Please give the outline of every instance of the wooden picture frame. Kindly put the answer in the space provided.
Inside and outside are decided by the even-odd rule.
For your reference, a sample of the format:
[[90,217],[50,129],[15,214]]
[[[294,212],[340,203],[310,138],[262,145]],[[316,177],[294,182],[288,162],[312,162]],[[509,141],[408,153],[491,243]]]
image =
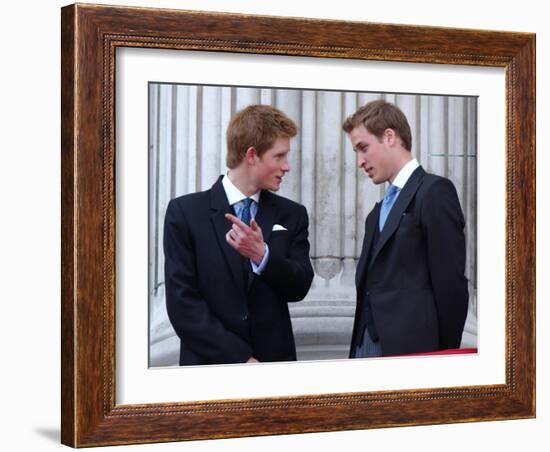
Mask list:
[[[62,8],[62,395],[62,443],[76,447],[327,431],[535,417],[535,38],[533,34],[289,18],[76,4]],[[133,405],[117,405],[115,401],[115,238],[115,54],[117,47],[134,47],[319,57],[482,66],[506,68],[506,284],[506,321],[505,384],[249,399]]]

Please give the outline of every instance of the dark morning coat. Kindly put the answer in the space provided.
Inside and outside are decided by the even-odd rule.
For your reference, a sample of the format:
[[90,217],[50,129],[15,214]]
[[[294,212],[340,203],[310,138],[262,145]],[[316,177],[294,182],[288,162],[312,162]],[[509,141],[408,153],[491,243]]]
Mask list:
[[376,240],[380,207],[378,202],[366,219],[363,247],[356,271],[357,305],[350,353],[354,350],[364,331],[366,319],[365,310],[371,310],[375,333],[379,338],[383,356],[426,352],[459,347],[468,307],[468,290],[465,275],[465,254],[464,219],[455,188],[448,179],[427,173],[419,166],[403,187],[390,212],[385,225]]
[[[225,236],[232,224],[223,216],[227,213],[234,213],[228,202],[220,177],[210,190],[180,197],[170,201],[165,217],[164,234],[166,297],[168,316],[181,341],[180,365],[242,363],[252,356],[261,361],[291,361],[296,359],[295,345],[287,302],[301,301],[309,290],[313,276],[309,255],[308,228],[308,216],[304,206],[265,190],[261,192],[256,220],[261,228],[270,252],[268,263],[260,276],[251,273],[249,261],[245,261],[226,241]],[[282,226],[285,230],[273,230],[274,225]]]

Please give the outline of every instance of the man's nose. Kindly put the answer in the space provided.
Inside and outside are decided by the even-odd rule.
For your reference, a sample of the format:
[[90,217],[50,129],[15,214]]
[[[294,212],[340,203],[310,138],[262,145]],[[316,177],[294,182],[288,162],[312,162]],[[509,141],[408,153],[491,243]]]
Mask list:
[[282,169],[285,173],[286,172],[290,171],[290,167],[289,163],[287,159],[285,159],[284,163],[283,161]]

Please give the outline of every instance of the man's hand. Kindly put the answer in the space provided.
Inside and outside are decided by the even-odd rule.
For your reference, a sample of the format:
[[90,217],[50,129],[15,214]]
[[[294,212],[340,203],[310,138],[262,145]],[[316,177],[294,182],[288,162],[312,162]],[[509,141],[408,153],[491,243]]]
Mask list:
[[250,357],[247,361],[246,363],[259,363],[259,361],[253,357]]
[[251,220],[250,226],[248,226],[232,214],[226,214],[225,218],[232,222],[233,225],[226,235],[226,239],[227,243],[243,256],[251,260],[257,265],[259,265],[265,253],[265,244],[263,238],[263,234],[261,229],[254,219]]

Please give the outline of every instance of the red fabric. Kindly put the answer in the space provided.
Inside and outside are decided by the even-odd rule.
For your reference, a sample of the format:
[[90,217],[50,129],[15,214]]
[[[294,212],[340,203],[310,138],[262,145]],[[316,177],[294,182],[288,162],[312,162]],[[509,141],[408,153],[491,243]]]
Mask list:
[[422,353],[418,353],[403,355],[397,355],[400,356],[420,356],[437,355],[441,355],[464,354],[472,354],[477,353],[478,349],[476,348],[464,348],[462,349],[448,349]]

